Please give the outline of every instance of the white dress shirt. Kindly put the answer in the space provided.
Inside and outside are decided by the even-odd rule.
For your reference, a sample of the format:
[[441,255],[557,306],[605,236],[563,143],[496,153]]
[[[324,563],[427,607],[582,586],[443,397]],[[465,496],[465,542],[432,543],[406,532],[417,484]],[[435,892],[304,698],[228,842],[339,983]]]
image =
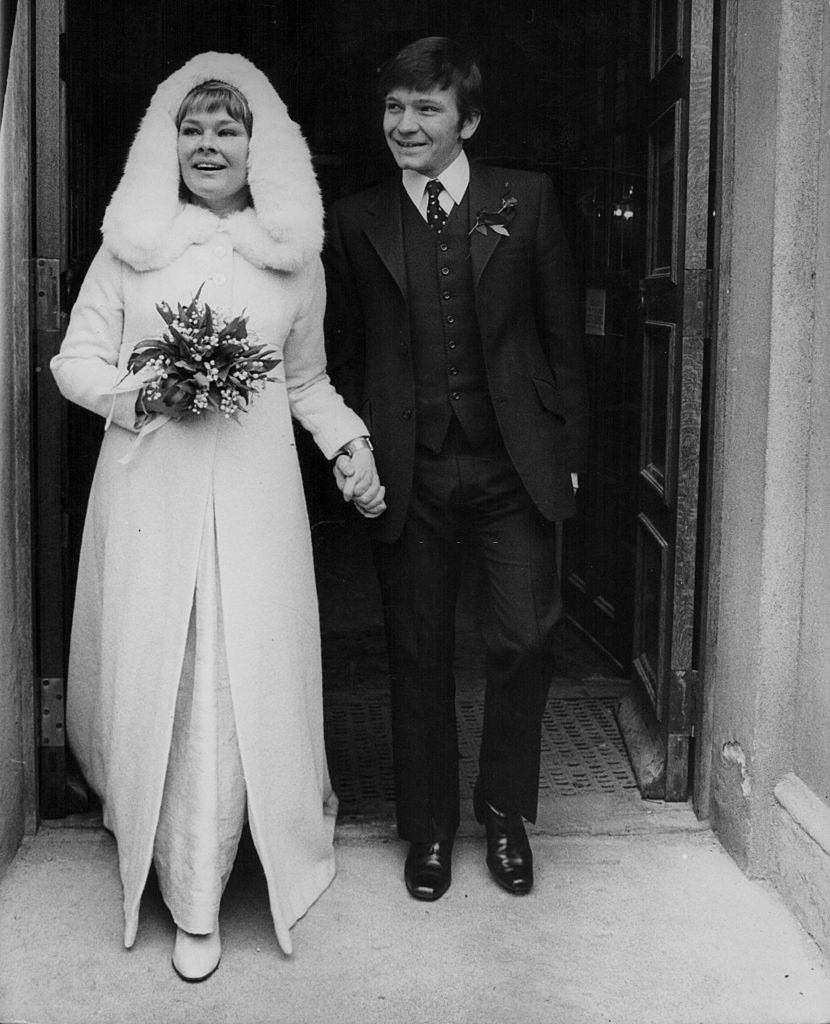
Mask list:
[[[463,149],[456,158],[438,177],[444,189],[439,195],[439,203],[448,215],[456,204],[461,202],[468,188],[470,179],[470,169],[468,159]],[[428,194],[425,189],[429,181],[434,180],[412,169],[403,169],[402,174],[402,182],[407,193],[425,221],[427,217]]]

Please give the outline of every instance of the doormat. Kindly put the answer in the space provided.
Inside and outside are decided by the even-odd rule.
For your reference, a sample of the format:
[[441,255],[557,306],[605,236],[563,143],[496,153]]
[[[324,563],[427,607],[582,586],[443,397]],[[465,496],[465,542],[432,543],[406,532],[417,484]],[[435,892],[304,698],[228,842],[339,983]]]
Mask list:
[[[595,793],[615,794],[638,789],[614,715],[617,697],[550,697],[543,720],[539,799]],[[339,798],[341,815],[393,814],[394,788],[388,694],[382,691],[325,694],[326,745],[332,782]],[[461,798],[471,799],[476,776],[483,710],[483,697],[464,693],[457,697]]]

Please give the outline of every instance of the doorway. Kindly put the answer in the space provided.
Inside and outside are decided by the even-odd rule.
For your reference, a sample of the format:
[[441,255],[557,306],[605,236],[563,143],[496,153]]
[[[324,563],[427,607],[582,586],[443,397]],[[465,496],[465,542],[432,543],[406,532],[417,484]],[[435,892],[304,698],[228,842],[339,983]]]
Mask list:
[[[469,149],[471,157],[502,166],[528,167],[549,174],[557,190],[583,296],[591,410],[590,466],[580,482],[578,517],[566,524],[563,536],[563,574],[567,623],[563,628],[563,649],[572,653],[579,686],[588,678],[610,682],[606,711],[628,690],[633,661],[643,400],[641,282],[646,275],[650,56],[654,47],[655,12],[687,11],[685,0],[568,0],[544,5],[525,0],[379,2],[269,0],[230,5],[220,0],[184,0],[174,5],[148,0],[102,8],[85,0],[65,0],[60,54],[66,137],[64,256],[60,269],[61,311],[68,312],[99,241],[98,227],[134,131],[158,82],[195,53],[215,49],[244,53],[269,76],[310,143],[325,203],[377,181],[390,170],[372,81],[380,61],[416,37],[438,33],[465,39],[480,58],[486,85],[486,118]],[[90,415],[61,403],[57,461],[60,466],[59,530],[41,526],[40,566],[50,565],[50,597],[41,603],[40,632],[54,638],[65,662],[83,516],[103,425]],[[345,572],[361,541],[343,514],[326,466],[302,435],[298,437],[320,577]],[[367,660],[377,666],[380,620],[375,598],[366,597],[362,639],[346,636],[321,592],[323,637],[331,655],[329,716],[337,705],[334,688],[347,692]],[[85,798],[80,784],[63,790],[59,782],[42,790],[50,795],[43,816],[61,816]],[[469,665],[475,662],[474,601],[460,609]],[[41,666],[41,676],[61,679],[61,668]],[[41,479],[40,487],[55,491],[56,480]],[[359,586],[370,596],[374,584],[363,580]]]

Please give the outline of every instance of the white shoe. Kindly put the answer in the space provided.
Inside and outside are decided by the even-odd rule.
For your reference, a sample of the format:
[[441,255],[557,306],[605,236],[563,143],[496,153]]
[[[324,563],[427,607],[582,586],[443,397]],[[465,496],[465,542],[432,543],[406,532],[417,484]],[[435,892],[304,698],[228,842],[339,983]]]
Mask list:
[[177,927],[172,964],[179,977],[188,982],[200,982],[209,977],[218,967],[221,956],[221,945],[218,924],[213,932],[205,935],[191,934]]

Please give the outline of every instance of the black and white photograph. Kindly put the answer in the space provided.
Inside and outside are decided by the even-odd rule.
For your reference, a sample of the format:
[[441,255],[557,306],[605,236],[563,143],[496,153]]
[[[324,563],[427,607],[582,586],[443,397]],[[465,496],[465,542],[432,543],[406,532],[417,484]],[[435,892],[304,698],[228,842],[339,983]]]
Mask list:
[[830,1024],[830,2],[813,0],[0,0],[0,1024]]

